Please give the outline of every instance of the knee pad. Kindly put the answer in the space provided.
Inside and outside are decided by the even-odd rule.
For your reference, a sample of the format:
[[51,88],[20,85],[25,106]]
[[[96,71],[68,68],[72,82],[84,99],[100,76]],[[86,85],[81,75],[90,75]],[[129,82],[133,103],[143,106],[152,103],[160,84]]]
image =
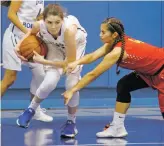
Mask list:
[[[65,85],[66,86],[66,90],[70,89],[77,84],[80,79],[80,74],[69,74],[67,77]],[[68,106],[71,107],[75,107],[79,105],[79,92],[78,92],[74,93],[74,94],[71,100],[69,101]]]
[[163,120],[164,118],[164,111],[162,114]]
[[36,92],[36,97],[37,95],[40,99],[44,99],[55,89],[60,78],[60,73],[59,75],[58,71],[54,70],[55,71],[51,71],[47,72],[43,81],[39,87]]
[[80,75],[78,74],[69,74],[66,79],[65,85],[66,89],[66,90],[70,89],[76,85],[80,79]]
[[41,86],[37,89],[36,94],[37,97],[41,99],[43,99],[47,98],[50,93],[56,88],[57,83],[49,84],[51,83],[47,84],[41,84]]
[[69,101],[68,106],[71,107],[75,107],[79,105],[79,92],[78,92],[74,93],[74,94],[71,100]]
[[120,79],[117,84],[117,100],[115,101],[125,103],[130,103],[131,101],[131,97],[128,87],[126,85],[126,81],[122,79]]

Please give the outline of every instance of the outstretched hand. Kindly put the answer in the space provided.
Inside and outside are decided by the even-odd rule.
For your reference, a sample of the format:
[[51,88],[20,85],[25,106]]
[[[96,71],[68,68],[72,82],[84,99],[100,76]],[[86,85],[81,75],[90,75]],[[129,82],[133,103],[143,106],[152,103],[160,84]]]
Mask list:
[[72,90],[68,90],[66,91],[62,94],[64,97],[64,104],[67,105],[71,99],[73,95],[74,94]]
[[73,70],[74,72],[74,70],[77,66],[78,64],[75,62],[77,61],[73,62],[72,62],[68,64],[67,69],[67,73],[71,73]]

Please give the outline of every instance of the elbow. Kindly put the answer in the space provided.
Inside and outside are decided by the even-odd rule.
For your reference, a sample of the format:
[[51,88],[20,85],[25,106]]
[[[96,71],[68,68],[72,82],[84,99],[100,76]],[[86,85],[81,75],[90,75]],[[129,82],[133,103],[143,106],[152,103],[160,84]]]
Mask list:
[[15,13],[10,12],[9,11],[7,16],[10,21],[12,21],[14,15],[13,14]]
[[7,17],[9,17],[7,18],[11,20],[12,16],[12,14],[10,13],[8,13]]

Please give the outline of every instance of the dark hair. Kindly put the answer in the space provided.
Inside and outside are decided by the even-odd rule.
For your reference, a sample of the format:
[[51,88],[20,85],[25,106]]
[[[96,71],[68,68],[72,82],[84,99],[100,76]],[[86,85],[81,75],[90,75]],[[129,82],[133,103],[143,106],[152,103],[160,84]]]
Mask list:
[[2,0],[0,3],[2,6],[9,7],[11,2],[12,1],[6,0]]
[[103,23],[107,24],[108,26],[108,30],[112,33],[117,32],[119,36],[118,37],[113,44],[110,51],[112,51],[112,50],[114,47],[118,42],[122,42],[121,51],[121,53],[118,60],[117,59],[117,64],[116,73],[119,74],[120,72],[120,70],[118,70],[119,65],[122,60],[124,55],[125,45],[125,41],[124,37],[125,35],[124,31],[124,27],[120,20],[116,19],[118,18],[110,17],[112,18],[107,18]]
[[48,16],[49,15],[59,16],[62,20],[64,17],[64,12],[62,8],[59,4],[50,4],[46,6],[43,12],[43,19],[45,20]]

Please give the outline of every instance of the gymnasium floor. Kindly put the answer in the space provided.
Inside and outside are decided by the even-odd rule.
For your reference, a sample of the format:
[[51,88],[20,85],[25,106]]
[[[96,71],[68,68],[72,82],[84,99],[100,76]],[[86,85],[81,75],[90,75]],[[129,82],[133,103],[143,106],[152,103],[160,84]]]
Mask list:
[[66,119],[65,115],[67,114],[66,110],[62,109],[55,110],[55,109],[46,111],[55,118],[52,123],[46,123],[34,120],[33,119],[28,129],[19,128],[16,124],[16,120],[22,111],[23,110],[6,110],[2,111],[1,128],[2,133],[1,137],[2,146],[45,146],[66,145],[78,145],[99,146],[97,145],[108,146],[112,145],[119,146],[132,145],[136,145],[140,146],[145,145],[151,146],[152,145],[158,146],[159,145],[164,145],[164,121],[163,121],[158,108],[132,108],[128,111],[128,115],[125,121],[125,125],[129,134],[126,138],[122,139],[100,138],[96,138],[95,134],[102,129],[105,124],[112,120],[113,108],[108,109],[106,108],[102,109],[94,108],[92,109],[82,108],[78,110],[77,121],[77,126],[79,133],[75,139],[60,139],[60,128]]

